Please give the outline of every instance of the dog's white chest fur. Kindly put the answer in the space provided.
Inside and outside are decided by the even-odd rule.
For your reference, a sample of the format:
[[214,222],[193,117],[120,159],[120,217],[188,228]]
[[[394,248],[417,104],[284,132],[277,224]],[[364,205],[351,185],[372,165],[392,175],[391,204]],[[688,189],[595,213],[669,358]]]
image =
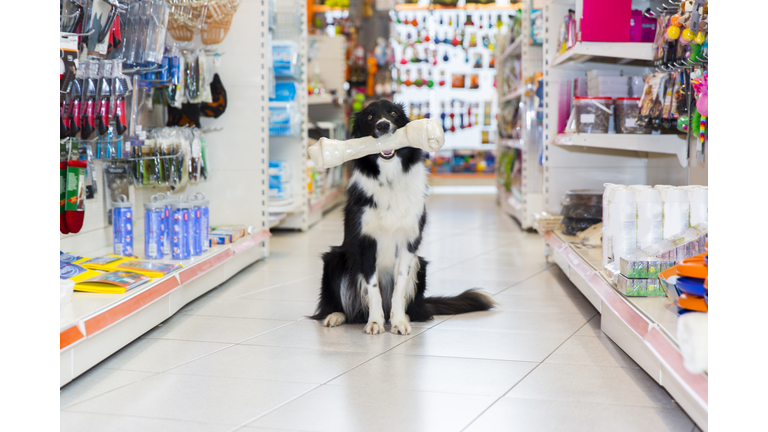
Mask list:
[[366,207],[362,217],[362,233],[377,240],[377,266],[389,267],[394,264],[397,247],[406,247],[408,242],[417,238],[419,234],[419,221],[424,209],[427,192],[427,179],[426,168],[422,165],[412,166],[408,173],[403,172],[402,164],[396,156],[392,161],[379,161],[380,175],[375,179],[357,173],[351,178],[351,182],[357,183],[365,193],[373,197],[376,207]]

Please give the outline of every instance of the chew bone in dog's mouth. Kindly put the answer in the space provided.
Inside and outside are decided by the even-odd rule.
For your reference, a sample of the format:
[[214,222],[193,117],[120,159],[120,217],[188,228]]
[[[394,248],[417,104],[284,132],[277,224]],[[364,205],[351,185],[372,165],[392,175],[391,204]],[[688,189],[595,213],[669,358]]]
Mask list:
[[380,157],[385,160],[391,160],[395,155],[395,150],[386,150],[380,152]]

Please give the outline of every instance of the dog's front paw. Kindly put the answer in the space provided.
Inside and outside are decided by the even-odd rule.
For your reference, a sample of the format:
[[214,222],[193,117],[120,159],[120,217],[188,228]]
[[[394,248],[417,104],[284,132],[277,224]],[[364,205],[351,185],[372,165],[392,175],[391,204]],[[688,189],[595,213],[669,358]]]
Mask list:
[[374,321],[369,321],[366,325],[363,331],[367,334],[379,334],[384,333],[385,329],[384,330],[383,319],[382,322]]
[[391,333],[396,334],[406,335],[410,334],[411,330],[411,326],[409,321],[407,317],[401,318],[392,318],[391,321],[392,326],[391,327]]
[[339,312],[335,312],[328,315],[324,321],[324,325],[327,327],[333,327],[338,326],[344,323],[346,318],[344,313]]

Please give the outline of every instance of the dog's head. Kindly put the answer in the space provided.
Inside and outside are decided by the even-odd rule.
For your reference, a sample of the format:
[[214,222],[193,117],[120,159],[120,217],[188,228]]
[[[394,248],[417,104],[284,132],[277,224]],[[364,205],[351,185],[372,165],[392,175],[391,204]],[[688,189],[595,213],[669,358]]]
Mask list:
[[[377,138],[393,133],[399,128],[403,127],[410,121],[405,112],[403,105],[394,103],[388,100],[383,99],[370,104],[364,109],[353,115],[352,138],[359,138],[369,136]],[[395,158],[396,150],[380,152],[379,157],[385,160],[389,160]]]

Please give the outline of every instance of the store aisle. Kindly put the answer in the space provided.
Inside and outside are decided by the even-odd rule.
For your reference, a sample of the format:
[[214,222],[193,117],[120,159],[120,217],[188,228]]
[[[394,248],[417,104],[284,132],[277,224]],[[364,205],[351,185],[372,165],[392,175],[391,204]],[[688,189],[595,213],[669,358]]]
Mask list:
[[70,431],[296,431],[572,431],[691,431],[697,429],[670,396],[599,330],[599,314],[557,268],[544,262],[542,238],[526,232],[496,208],[494,195],[432,195],[429,204],[429,221],[421,254],[429,261],[428,294],[452,294],[477,285],[494,294],[501,305],[498,310],[452,317],[442,316],[429,323],[415,323],[413,335],[365,335],[360,324],[328,329],[304,317],[313,311],[322,267],[318,255],[342,240],[342,216],[339,208],[306,233],[276,233],[272,239],[270,258],[246,269],[61,390],[61,431]]

